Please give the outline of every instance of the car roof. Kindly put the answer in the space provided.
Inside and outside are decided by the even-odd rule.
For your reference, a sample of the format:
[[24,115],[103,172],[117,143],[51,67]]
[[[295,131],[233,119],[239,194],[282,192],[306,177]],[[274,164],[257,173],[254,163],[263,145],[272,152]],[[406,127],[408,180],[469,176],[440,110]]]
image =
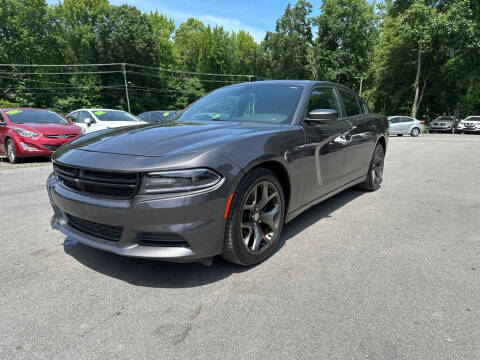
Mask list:
[[341,89],[354,94],[358,96],[353,90],[345,86],[340,84],[327,81],[307,80],[267,80],[263,81],[244,82],[239,84],[229,85],[232,87],[237,86],[241,86],[247,84],[259,84],[282,85],[297,85],[313,87],[319,85],[334,86]]

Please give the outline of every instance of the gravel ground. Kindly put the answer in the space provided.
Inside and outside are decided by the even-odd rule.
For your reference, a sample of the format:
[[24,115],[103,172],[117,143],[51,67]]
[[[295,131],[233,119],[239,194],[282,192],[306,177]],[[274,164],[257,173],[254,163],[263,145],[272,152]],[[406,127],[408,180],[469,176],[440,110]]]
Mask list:
[[418,138],[391,138],[382,188],[374,193],[348,190],[310,209],[286,226],[279,249],[270,259],[256,267],[247,269],[216,259],[211,267],[198,264],[176,264],[119,257],[75,243],[49,227],[51,212],[44,184],[51,169],[50,162],[14,169],[0,162],[1,233],[0,275],[0,359],[161,359],[165,358],[280,359],[304,358],[335,359],[480,359],[480,136],[454,135],[425,135]]

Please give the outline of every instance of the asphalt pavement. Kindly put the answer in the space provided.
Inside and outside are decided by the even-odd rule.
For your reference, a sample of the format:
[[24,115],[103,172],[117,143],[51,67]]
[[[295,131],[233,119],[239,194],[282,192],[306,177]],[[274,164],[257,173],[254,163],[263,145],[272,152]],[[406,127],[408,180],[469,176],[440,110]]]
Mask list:
[[278,250],[265,262],[253,268],[244,268],[216,259],[211,267],[198,264],[177,264],[120,257],[78,244],[50,228],[51,211],[44,184],[52,168],[49,162],[37,162],[32,166],[13,167],[3,163],[0,169],[0,359],[334,359],[480,359],[480,135],[447,135],[391,137],[386,159],[384,181],[379,191],[370,194],[350,189],[308,210],[286,226]]

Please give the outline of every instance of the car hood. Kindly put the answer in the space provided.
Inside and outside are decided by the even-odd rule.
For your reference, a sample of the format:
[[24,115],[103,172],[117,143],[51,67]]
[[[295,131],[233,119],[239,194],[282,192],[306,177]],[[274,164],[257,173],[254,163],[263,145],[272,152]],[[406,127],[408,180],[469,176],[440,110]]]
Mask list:
[[13,124],[13,126],[21,128],[39,133],[45,135],[51,135],[72,134],[76,134],[80,133],[81,129],[77,126],[69,123],[23,123],[21,124]]
[[110,129],[88,134],[69,143],[63,150],[75,149],[87,151],[140,156],[164,156],[192,152],[202,152],[220,145],[230,143],[246,136],[259,136],[280,130],[287,125],[280,125],[209,121],[207,122],[179,122],[143,125],[133,128]]

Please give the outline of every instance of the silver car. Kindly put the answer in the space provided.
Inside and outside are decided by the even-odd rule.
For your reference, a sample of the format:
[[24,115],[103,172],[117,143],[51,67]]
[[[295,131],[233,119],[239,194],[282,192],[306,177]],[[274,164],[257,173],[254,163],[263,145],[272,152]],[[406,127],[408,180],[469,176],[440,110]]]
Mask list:
[[460,133],[480,133],[480,116],[470,116],[462,120],[461,120],[457,127],[457,131]]
[[411,117],[403,116],[388,116],[389,127],[389,131],[391,135],[403,136],[405,134],[410,135],[416,137],[421,133],[425,132],[424,122]]

